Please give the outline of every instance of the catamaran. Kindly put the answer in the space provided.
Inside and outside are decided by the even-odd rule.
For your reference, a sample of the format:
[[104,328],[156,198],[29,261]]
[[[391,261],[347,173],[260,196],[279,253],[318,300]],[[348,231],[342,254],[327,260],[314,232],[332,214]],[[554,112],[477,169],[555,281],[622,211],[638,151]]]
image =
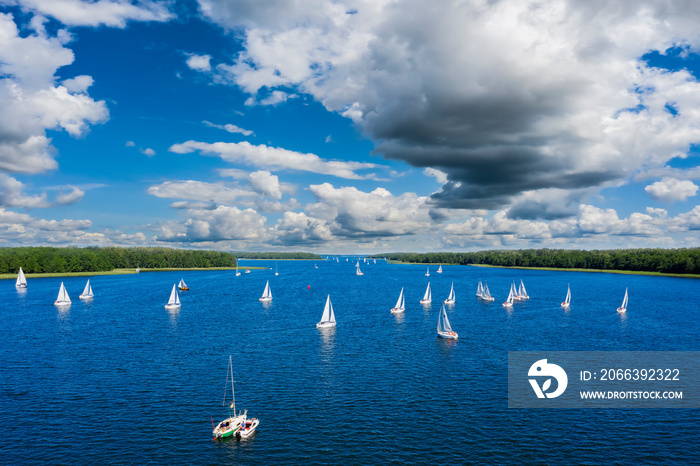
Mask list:
[[395,305],[391,310],[392,313],[401,313],[405,311],[405,299],[404,297],[403,286],[397,301]]
[[503,303],[503,307],[509,308],[513,308],[513,303],[515,299],[514,292],[514,285],[512,285],[509,291],[509,294],[507,300]]
[[521,278],[520,283],[520,284],[517,295],[519,300],[525,300],[529,299],[529,295],[527,293],[523,282]]
[[425,275],[426,277],[430,276],[429,267],[428,267],[426,272]]
[[480,297],[481,300],[488,302],[492,302],[495,300],[491,295],[487,285],[486,282],[484,285],[484,289],[482,294]]
[[85,300],[93,299],[94,296],[91,288],[90,281],[89,279],[88,279],[85,287],[82,294],[79,295],[79,298]]
[[71,305],[71,301],[69,296],[63,283],[62,281],[61,283],[57,299],[54,304],[57,306],[67,306]]
[[420,304],[430,304],[431,302],[431,290],[430,283],[429,281],[423,298],[422,300],[421,298]]
[[480,298],[482,297],[484,293],[484,289],[483,284],[481,280],[480,279],[477,287],[476,296],[476,297]]
[[15,284],[16,288],[27,288],[27,282],[25,276],[21,267],[20,266],[18,276]]
[[336,322],[332,305],[330,298],[330,295],[328,295],[327,299],[322,316],[321,321],[315,325],[318,328],[327,328],[336,326]]
[[266,283],[266,285],[262,295],[259,299],[262,302],[270,302],[272,299],[272,295],[271,290],[269,284],[269,279]]
[[359,259],[358,262],[356,264],[356,274],[357,276],[361,276],[364,274],[361,271],[359,264]]
[[452,284],[450,292],[447,299],[444,302],[444,304],[448,304],[448,305],[456,303],[455,302],[455,295],[453,281]]
[[441,265],[440,265],[437,271],[437,273],[441,273],[440,274],[442,273],[442,269]]
[[177,285],[174,284],[167,304],[165,305],[165,309],[172,310],[179,309],[181,305],[179,299],[179,295],[177,291]]
[[[236,412],[235,401],[234,383],[232,369],[232,360],[230,355],[229,360],[229,366],[227,371],[226,386],[222,405],[229,407],[229,417],[221,421],[213,430],[214,439],[219,439],[232,436],[238,432],[247,419],[247,410],[241,414]],[[227,400],[227,394],[229,373],[230,373],[232,397],[230,404]]]
[[181,279],[178,286],[179,290],[189,290],[189,288],[184,281],[184,279]]
[[617,312],[620,313],[625,313],[627,309],[628,301],[628,289],[626,288],[625,294],[621,306],[617,308]]
[[569,308],[570,306],[571,297],[570,284],[569,284],[567,288],[567,293],[564,302],[561,303],[561,306],[565,308]]
[[458,339],[458,334],[452,330],[445,310],[445,306],[443,305],[440,313],[437,325],[437,335],[442,338],[451,339]]

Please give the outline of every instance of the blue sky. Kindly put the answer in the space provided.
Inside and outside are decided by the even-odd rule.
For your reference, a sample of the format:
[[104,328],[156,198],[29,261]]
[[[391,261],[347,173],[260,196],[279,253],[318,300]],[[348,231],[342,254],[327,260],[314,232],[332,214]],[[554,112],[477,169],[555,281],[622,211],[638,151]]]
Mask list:
[[0,0],[0,232],[2,245],[163,246],[228,250],[303,250],[324,253],[358,253],[539,247],[562,248],[697,247],[700,228],[698,181],[700,177],[700,36],[697,30],[700,8],[686,2],[549,0],[484,2],[363,1],[145,0]]

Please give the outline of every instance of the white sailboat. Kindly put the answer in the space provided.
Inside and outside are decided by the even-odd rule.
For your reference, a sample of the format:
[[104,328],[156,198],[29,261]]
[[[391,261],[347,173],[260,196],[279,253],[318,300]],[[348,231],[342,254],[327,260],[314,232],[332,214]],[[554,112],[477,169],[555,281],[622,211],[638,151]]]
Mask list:
[[482,297],[484,293],[484,289],[483,284],[481,280],[480,279],[477,287],[476,296],[476,297],[480,298]]
[[430,276],[429,267],[428,267],[425,275],[426,277]]
[[442,269],[441,265],[440,265],[437,271],[437,273],[441,273],[440,274],[442,273]]
[[165,309],[172,310],[179,309],[181,305],[179,299],[179,295],[177,291],[177,285],[174,284],[167,304],[165,305]]
[[625,293],[621,306],[617,308],[617,312],[620,313],[625,313],[627,309],[628,301],[628,290],[627,287]]
[[[247,410],[241,414],[236,412],[235,399],[234,385],[232,369],[232,360],[230,355],[229,357],[229,366],[227,369],[226,389],[222,405],[229,407],[229,417],[223,420],[214,428],[213,433],[215,439],[219,439],[232,436],[238,432],[246,421],[247,419]],[[230,405],[226,398],[227,396],[227,391],[229,372],[231,381],[232,399]]]
[[429,281],[423,298],[420,302],[422,304],[430,304],[431,302],[431,290],[430,283]]
[[512,285],[509,291],[509,294],[507,300],[503,303],[503,307],[510,308],[512,308],[515,299],[514,294],[514,285]]
[[511,293],[513,297],[513,300],[516,301],[520,300],[514,281],[512,281],[511,288]]
[[262,302],[270,302],[272,299],[272,295],[271,290],[269,284],[269,279],[266,283],[266,285],[262,295],[259,299]]
[[392,313],[401,313],[405,311],[405,304],[404,291],[403,286],[397,301],[395,305],[391,310]]
[[241,274],[239,270],[238,265],[236,265],[236,269],[235,276],[237,276],[237,277],[241,275]]
[[61,283],[57,299],[54,304],[57,306],[67,306],[71,305],[71,301],[63,282],[61,282]]
[[315,325],[318,328],[327,328],[336,326],[336,322],[332,305],[330,298],[330,295],[328,295],[327,299],[322,316],[321,321]]
[[448,339],[458,339],[458,334],[452,330],[446,313],[445,306],[443,305],[440,313],[437,325],[437,336]]
[[185,282],[184,283],[184,279],[181,279],[178,285],[179,290],[189,290],[189,288]]
[[277,268],[277,264],[276,262],[275,272],[275,276],[279,276],[278,267]]
[[570,284],[567,287],[567,293],[564,302],[561,303],[561,306],[565,308],[569,308],[570,306],[571,297]]
[[91,288],[90,281],[89,279],[88,279],[85,287],[82,294],[79,295],[79,298],[84,300],[88,300],[93,298],[94,296]]
[[520,283],[520,285],[517,293],[520,300],[525,300],[529,299],[529,295],[527,293],[523,282],[521,278]]
[[480,299],[487,302],[492,302],[495,300],[491,295],[487,285],[485,282],[484,287],[484,289],[482,295],[481,297],[480,295]]
[[27,288],[27,282],[25,276],[21,267],[20,266],[18,276],[15,284],[16,288]]
[[356,264],[356,275],[358,276],[362,276],[363,274],[363,273],[360,268],[359,263],[359,259],[358,262]]
[[453,281],[452,284],[450,292],[447,299],[444,302],[444,304],[448,304],[448,305],[456,303],[455,302],[455,295]]

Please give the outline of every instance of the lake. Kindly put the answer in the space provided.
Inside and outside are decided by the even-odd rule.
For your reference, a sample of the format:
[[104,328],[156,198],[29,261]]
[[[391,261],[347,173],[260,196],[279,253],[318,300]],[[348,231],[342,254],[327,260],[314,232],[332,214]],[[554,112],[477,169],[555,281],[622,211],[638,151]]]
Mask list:
[[[240,261],[241,265],[272,267],[235,277],[235,271],[182,271],[92,277],[93,302],[79,301],[86,277],[29,279],[27,292],[17,292],[12,280],[1,280],[0,327],[0,457],[5,464],[32,463],[212,464],[233,463],[298,464],[405,464],[409,463],[582,464],[692,463],[700,456],[699,410],[561,409],[508,409],[507,404],[507,351],[700,351],[699,280],[612,274],[443,266],[444,273],[425,276],[425,265],[362,264],[363,276],[355,276],[354,261],[340,261]],[[258,430],[251,439],[212,441],[212,424],[228,415],[222,404],[229,354],[232,358],[237,407],[260,419]],[[436,339],[438,312],[453,282],[457,303],[447,313],[459,341]],[[502,306],[512,280],[523,280],[531,299],[507,311]],[[180,293],[182,307],[177,313],[163,309],[172,288],[183,277],[191,289]],[[315,329],[330,293],[338,325],[331,331]],[[474,298],[479,278],[486,281],[496,301],[487,305]],[[53,306],[62,280],[74,303],[66,310]],[[401,316],[390,313],[403,286],[407,309]],[[258,301],[268,279],[274,299],[268,306]],[[432,285],[433,306],[419,305],[428,281]],[[630,295],[627,315],[616,313],[628,286]],[[571,283],[572,299],[569,312],[559,307]]]

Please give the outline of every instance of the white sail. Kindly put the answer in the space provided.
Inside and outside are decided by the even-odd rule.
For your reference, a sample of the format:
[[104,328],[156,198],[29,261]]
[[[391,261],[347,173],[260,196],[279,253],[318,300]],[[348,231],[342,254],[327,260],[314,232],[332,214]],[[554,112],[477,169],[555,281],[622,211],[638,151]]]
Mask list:
[[482,297],[484,293],[484,288],[481,280],[479,280],[478,287],[477,286],[476,296],[478,297]]
[[18,275],[16,282],[16,287],[21,288],[27,287],[27,284],[25,276],[21,267],[20,267]]
[[426,304],[431,302],[431,290],[430,283],[429,281],[423,298],[420,302],[421,303]]
[[184,279],[181,279],[178,285],[179,288],[181,289],[188,288],[188,287],[184,281]]
[[319,328],[328,327],[333,327],[336,325],[336,321],[334,313],[332,304],[330,299],[330,295],[328,295],[327,299],[322,316],[321,321],[315,325]]
[[428,266],[425,276],[430,276],[429,268]]
[[363,271],[362,273],[359,264],[359,259],[358,262],[356,264],[356,275],[359,276],[363,275]]
[[563,307],[569,307],[571,299],[570,283],[567,287],[567,293],[564,301],[562,304]]
[[167,309],[168,307],[172,308],[180,306],[179,294],[177,292],[177,285],[174,284],[167,304],[166,307]]
[[236,265],[236,270],[235,274],[236,276],[240,276],[242,274],[239,271],[238,265]]
[[90,282],[89,278],[88,280],[82,294],[79,297],[82,299],[88,299],[93,297],[93,294],[90,283]]
[[621,306],[618,308],[618,312],[625,312],[627,308],[628,302],[628,290],[627,287],[625,293]]
[[455,302],[455,295],[453,281],[452,284],[450,292],[447,299],[443,302],[446,304],[454,304]]
[[520,283],[520,285],[517,293],[521,300],[522,299],[529,299],[529,297],[527,293],[523,282],[521,278]]
[[404,288],[402,287],[401,291],[395,306],[391,311],[394,312],[403,312],[405,309]]
[[513,303],[515,299],[514,292],[514,284],[512,284],[511,289],[510,287],[509,294],[507,300],[503,304],[504,307],[512,307]]
[[271,290],[269,284],[269,279],[266,283],[266,285],[262,295],[259,299],[261,301],[271,301],[272,299],[272,295]]
[[64,304],[70,304],[71,302],[70,298],[64,285],[62,281],[61,283],[57,299],[55,303],[55,304],[59,305]]
[[494,301],[494,298],[492,297],[488,288],[488,286],[485,282],[483,292],[481,298],[482,300],[489,301]]
[[440,265],[437,271],[437,273],[442,273],[442,269],[441,265]]
[[444,304],[439,315],[437,326],[437,333],[439,337],[450,339],[457,339],[458,337],[457,333],[453,331],[450,324],[445,310]]

